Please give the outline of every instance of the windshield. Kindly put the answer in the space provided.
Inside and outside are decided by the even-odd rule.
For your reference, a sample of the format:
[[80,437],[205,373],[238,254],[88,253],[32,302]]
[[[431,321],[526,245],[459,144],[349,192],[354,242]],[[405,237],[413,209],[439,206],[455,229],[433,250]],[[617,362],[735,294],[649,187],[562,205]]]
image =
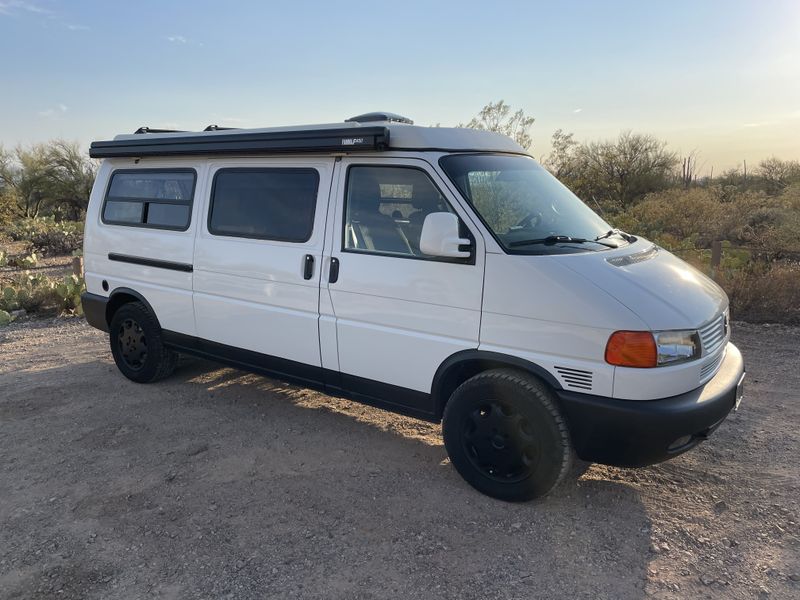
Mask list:
[[442,168],[478,213],[483,221],[507,252],[519,254],[551,254],[605,250],[627,244],[623,236],[612,232],[612,228],[545,169],[530,157],[493,154],[462,154],[443,157],[440,161]]

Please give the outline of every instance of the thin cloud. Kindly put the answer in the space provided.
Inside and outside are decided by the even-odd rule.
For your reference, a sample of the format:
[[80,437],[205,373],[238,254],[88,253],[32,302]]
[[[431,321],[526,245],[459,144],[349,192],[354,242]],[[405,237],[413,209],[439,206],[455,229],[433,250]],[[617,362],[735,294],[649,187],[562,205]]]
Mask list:
[[572,111],[572,112],[576,114],[580,113],[584,110],[581,108],[577,108]]
[[55,107],[46,109],[39,112],[39,116],[46,118],[53,118],[64,115],[68,111],[68,107],[63,104],[59,104]]
[[34,3],[24,0],[0,0],[0,14],[11,15],[17,12],[25,12],[48,16],[53,16],[53,12]]
[[25,14],[41,17],[47,20],[43,23],[51,22],[72,31],[80,31],[89,30],[89,27],[83,25],[66,22],[63,16],[49,9],[27,0],[0,0],[0,16],[15,16]]
[[163,38],[172,44],[181,45],[187,45],[201,47],[205,46],[203,42],[199,42],[193,39],[188,38],[183,35],[170,35]]

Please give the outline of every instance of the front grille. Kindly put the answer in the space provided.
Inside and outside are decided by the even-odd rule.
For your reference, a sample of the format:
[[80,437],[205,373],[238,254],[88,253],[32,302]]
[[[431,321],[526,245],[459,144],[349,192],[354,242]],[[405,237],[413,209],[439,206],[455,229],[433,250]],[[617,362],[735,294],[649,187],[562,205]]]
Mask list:
[[700,380],[702,381],[713,374],[722,361],[724,352],[719,354],[719,355],[705,364],[701,367],[700,376]]
[[704,355],[709,355],[718,350],[725,340],[726,335],[725,324],[725,315],[721,314],[709,323],[699,329],[699,333]]
[[568,387],[584,390],[591,390],[592,386],[592,372],[578,369],[555,366],[556,370],[560,376],[564,384]]

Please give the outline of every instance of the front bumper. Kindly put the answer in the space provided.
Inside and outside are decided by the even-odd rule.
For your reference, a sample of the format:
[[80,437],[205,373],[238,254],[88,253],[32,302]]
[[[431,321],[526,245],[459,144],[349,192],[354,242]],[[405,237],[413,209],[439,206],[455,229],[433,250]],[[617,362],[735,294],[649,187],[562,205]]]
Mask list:
[[[716,375],[704,385],[684,394],[657,400],[622,400],[558,390],[561,407],[567,420],[576,454],[583,460],[622,467],[641,467],[667,460],[692,448],[705,439],[720,425],[737,403],[737,390],[745,372],[744,364],[740,351],[732,344],[728,344],[725,357]],[[676,444],[683,437],[686,443]]]

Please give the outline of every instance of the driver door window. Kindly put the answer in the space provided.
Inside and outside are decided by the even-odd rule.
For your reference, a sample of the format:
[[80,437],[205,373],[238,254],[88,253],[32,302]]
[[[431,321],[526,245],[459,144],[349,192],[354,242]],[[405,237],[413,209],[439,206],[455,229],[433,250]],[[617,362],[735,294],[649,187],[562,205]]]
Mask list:
[[423,224],[427,215],[436,212],[454,212],[425,172],[416,168],[404,167],[353,166],[348,170],[343,251],[360,252],[412,257],[427,258],[419,249]]

